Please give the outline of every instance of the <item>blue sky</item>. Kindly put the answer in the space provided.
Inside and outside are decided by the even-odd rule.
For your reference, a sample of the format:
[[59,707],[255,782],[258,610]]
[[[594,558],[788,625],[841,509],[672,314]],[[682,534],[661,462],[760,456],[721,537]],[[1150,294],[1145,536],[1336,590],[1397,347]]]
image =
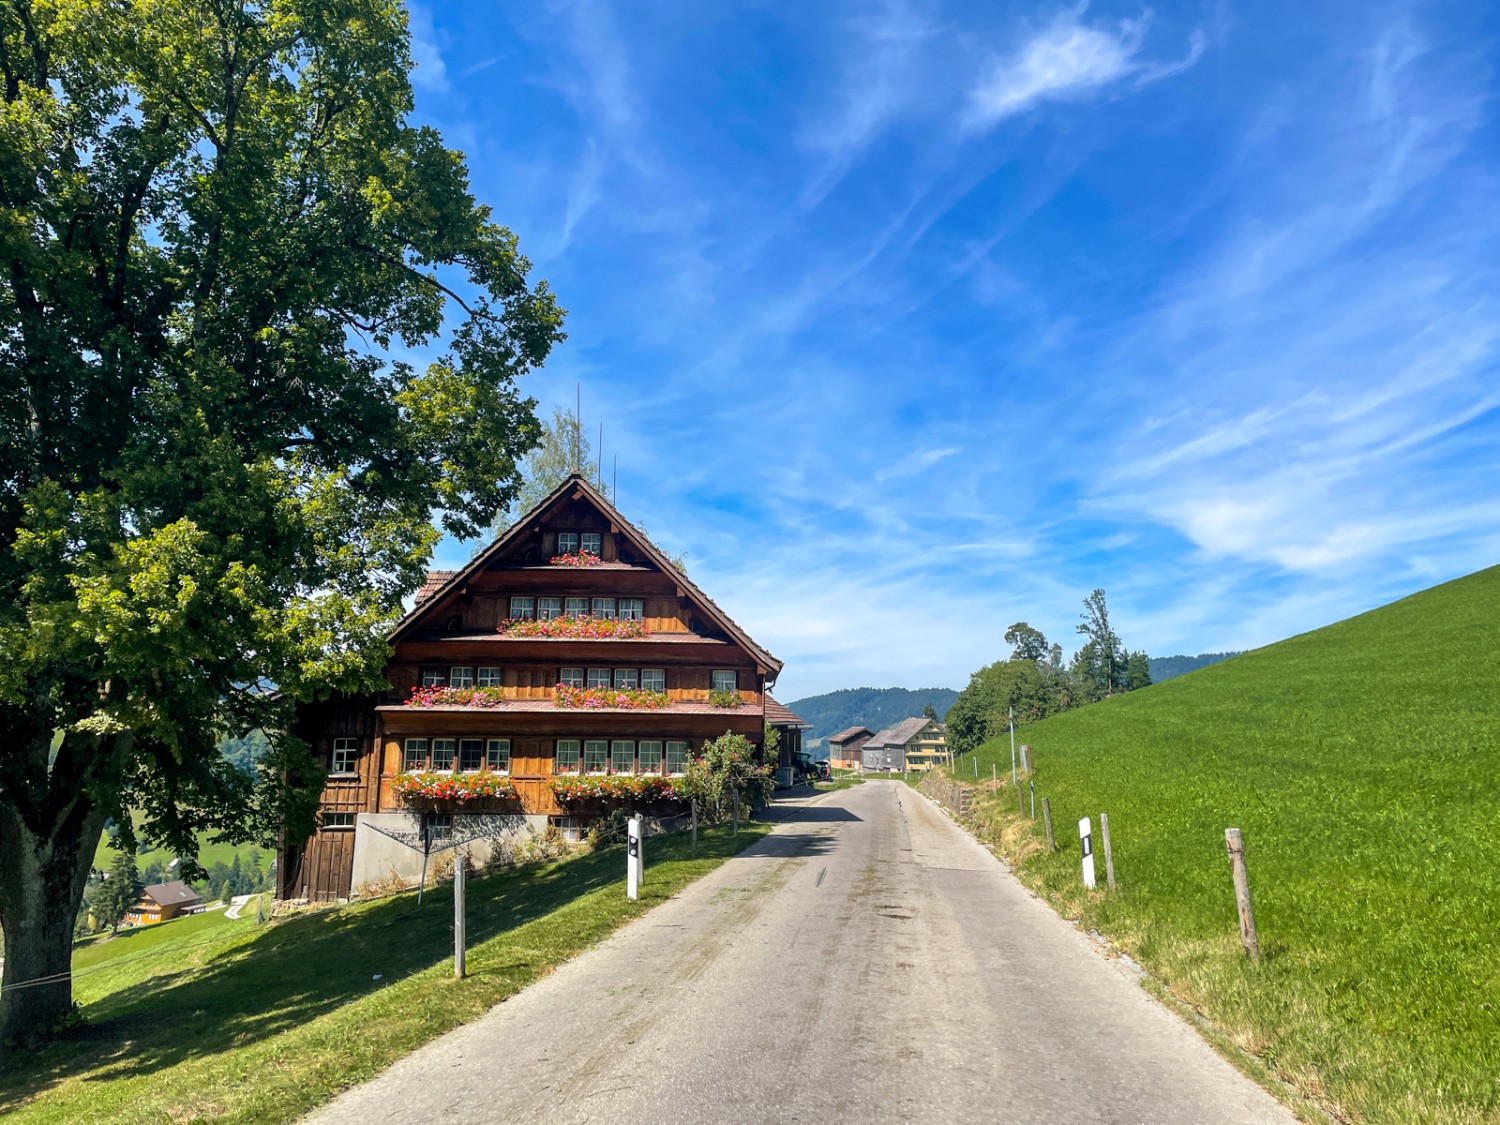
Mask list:
[[[568,340],[527,387],[548,412],[582,384],[586,424],[604,423],[605,473],[618,455],[618,499],[786,668],[776,692],[784,701],[845,686],[963,686],[974,668],[1007,655],[1002,632],[1023,618],[1072,651],[1082,598],[1102,586],[1126,644],[1161,655],[1261,646],[1500,561],[1499,145],[1494,98],[1500,17],[1490,5],[1316,4],[625,4],[443,3],[412,8],[419,116],[469,155],[476,194],[492,206],[568,309]],[[447,542],[437,562],[460,563],[471,548]]]

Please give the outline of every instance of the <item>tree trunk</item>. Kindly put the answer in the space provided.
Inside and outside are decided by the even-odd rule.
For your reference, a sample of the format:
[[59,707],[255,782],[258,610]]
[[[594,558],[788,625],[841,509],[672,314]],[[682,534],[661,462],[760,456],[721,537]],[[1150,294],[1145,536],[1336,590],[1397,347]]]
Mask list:
[[[12,804],[0,799],[0,925],[4,931],[3,991],[0,995],[0,1054],[12,1043],[35,1044],[48,1035],[72,1006],[71,955],[75,919],[106,817],[81,795],[41,832]],[[29,986],[26,982],[60,975],[56,983]]]

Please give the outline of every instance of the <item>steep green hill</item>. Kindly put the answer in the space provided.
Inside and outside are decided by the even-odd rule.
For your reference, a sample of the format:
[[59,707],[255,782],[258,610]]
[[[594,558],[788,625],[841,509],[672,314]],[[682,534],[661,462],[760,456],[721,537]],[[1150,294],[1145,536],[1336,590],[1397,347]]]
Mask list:
[[[1500,568],[1493,568],[1337,624],[1249,653],[1172,681],[1055,717],[1025,729],[1035,750],[1037,795],[1050,797],[1062,852],[1037,850],[1033,830],[1011,831],[1005,849],[1020,857],[1022,876],[1114,939],[1275,1073],[1354,1121],[1500,1121],[1500,690],[1496,690]],[[1250,966],[1241,955],[1223,834],[1228,826],[1242,828],[1265,962]],[[1109,813],[1120,894],[1084,896],[1079,888],[1077,819]],[[1009,745],[997,740],[978,751],[982,776],[993,759],[1009,770]]]
[[953,690],[941,688],[913,689],[896,688],[878,689],[867,687],[841,690],[797,700],[787,705],[793,712],[813,726],[804,736],[804,742],[822,740],[851,726],[864,725],[875,731],[921,714],[925,705],[932,705],[941,719],[959,693]]

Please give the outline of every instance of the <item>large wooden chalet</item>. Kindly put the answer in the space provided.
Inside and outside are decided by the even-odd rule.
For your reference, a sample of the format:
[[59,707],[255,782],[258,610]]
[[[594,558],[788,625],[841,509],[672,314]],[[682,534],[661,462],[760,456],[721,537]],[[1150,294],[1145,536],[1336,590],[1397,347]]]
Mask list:
[[[412,609],[393,631],[385,694],[300,704],[295,729],[329,768],[318,830],[308,841],[284,845],[278,865],[278,895],[289,898],[336,899],[370,881],[415,876],[420,857],[413,840],[458,834],[466,816],[537,832],[551,823],[571,835],[610,804],[569,795],[567,778],[678,776],[702,744],[732,730],[760,745],[766,721],[767,691],[783,666],[724,613],[582,477],[575,474],[460,571],[432,573]],[[659,812],[672,812],[670,797],[654,793]]]

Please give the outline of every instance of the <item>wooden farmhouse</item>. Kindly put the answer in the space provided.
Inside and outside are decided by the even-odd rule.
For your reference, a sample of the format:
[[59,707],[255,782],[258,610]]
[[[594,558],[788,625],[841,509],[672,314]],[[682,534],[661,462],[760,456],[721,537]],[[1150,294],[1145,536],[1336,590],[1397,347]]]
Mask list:
[[682,810],[671,786],[703,744],[731,730],[761,746],[767,717],[767,692],[783,665],[749,636],[635,528],[584,477],[575,474],[461,570],[431,573],[413,608],[391,633],[386,693],[299,704],[294,731],[328,767],[318,831],[309,840],[283,844],[278,865],[278,896],[325,900],[345,897],[365,883],[397,876],[415,880],[431,839],[488,839],[555,828],[573,838],[594,818],[623,803],[663,817]]
[[868,727],[856,726],[840,731],[828,739],[830,768],[837,770],[858,770],[862,768],[863,760],[862,749],[874,734]]
[[148,885],[143,890],[139,903],[125,915],[125,921],[140,925],[156,924],[182,915],[201,912],[202,906],[200,898],[192,888],[182,881],[173,881],[165,883]]
[[926,772],[938,764],[952,761],[946,743],[946,727],[937,720],[920,717],[907,719],[872,736],[861,746],[862,768],[866,771],[903,771]]

